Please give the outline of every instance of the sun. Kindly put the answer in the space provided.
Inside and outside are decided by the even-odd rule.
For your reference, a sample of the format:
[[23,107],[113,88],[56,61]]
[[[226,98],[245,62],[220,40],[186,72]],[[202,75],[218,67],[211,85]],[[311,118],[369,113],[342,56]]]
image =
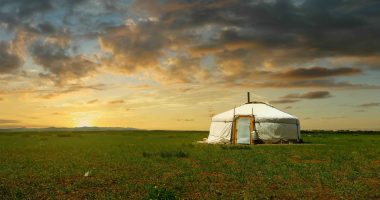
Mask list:
[[91,127],[95,126],[95,122],[99,113],[93,112],[78,112],[71,114],[73,115],[72,120],[74,128],[75,127]]
[[89,127],[93,126],[92,122],[90,120],[86,119],[81,119],[76,122],[76,127]]

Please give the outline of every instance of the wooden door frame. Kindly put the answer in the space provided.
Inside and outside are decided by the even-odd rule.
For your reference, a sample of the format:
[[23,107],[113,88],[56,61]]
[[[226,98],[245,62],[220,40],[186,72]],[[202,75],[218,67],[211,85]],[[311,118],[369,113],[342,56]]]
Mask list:
[[253,144],[252,135],[252,131],[255,130],[255,116],[253,115],[238,115],[240,116],[236,116],[233,121],[233,125],[232,136],[233,134],[232,140],[232,144],[237,144],[237,122],[239,119],[240,118],[250,118],[250,144]]

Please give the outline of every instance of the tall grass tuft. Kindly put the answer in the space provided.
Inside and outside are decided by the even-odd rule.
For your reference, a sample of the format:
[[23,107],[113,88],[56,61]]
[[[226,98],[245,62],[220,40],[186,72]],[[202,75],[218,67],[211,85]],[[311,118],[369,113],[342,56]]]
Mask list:
[[148,193],[148,197],[145,199],[150,200],[175,200],[176,198],[176,196],[174,192],[169,189],[163,187],[159,187],[155,186],[150,188],[149,187]]

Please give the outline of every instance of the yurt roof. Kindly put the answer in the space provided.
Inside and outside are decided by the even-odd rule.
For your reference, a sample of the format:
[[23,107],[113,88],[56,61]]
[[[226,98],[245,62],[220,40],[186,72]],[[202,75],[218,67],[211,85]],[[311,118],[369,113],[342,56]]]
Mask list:
[[285,123],[289,123],[293,124],[298,122],[298,118],[282,111],[281,111],[274,107],[266,103],[262,102],[251,102],[246,104],[216,115],[212,117],[212,121],[215,122],[229,122],[233,121],[234,115],[235,113],[235,116],[244,115],[252,115],[252,113],[255,117],[255,121],[258,122],[268,122]]

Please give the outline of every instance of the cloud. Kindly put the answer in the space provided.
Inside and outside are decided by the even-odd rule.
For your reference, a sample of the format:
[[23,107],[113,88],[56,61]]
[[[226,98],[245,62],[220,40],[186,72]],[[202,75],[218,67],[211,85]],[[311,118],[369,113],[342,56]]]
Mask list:
[[7,89],[0,88],[0,94],[11,95],[9,94],[24,95],[30,95],[34,97],[34,98],[51,99],[57,98],[68,94],[89,91],[99,91],[108,89],[107,85],[98,83],[100,84],[67,84],[63,86],[59,87],[55,87],[51,88],[44,85],[41,87],[35,87],[37,86],[30,87],[26,87],[22,89],[16,88],[5,88]]
[[9,4],[13,4],[17,9],[17,14],[21,16],[22,17],[28,17],[34,14],[46,11],[52,9],[52,5],[50,0],[30,0],[32,1],[26,0],[21,0],[17,1],[11,1],[7,3]]
[[107,103],[112,104],[121,104],[125,102],[124,100],[112,100],[114,101],[110,101]]
[[2,7],[0,14],[0,22],[7,24],[9,29],[10,28],[12,29],[18,26],[24,22],[24,20],[30,19],[32,16],[38,13],[42,13],[52,9],[52,6],[50,0],[19,0],[17,1],[2,1],[0,4],[1,9]]
[[0,119],[0,124],[9,124],[20,123],[20,121],[18,120],[14,120],[4,119]]
[[93,104],[99,101],[97,100],[99,99],[94,99],[89,101],[88,100],[87,104]]
[[2,13],[1,11],[2,18],[0,18],[4,22],[16,22],[20,23],[25,21],[23,20],[28,20],[33,19],[37,15],[45,14],[51,11],[55,11],[57,9],[66,9],[70,10],[86,1],[87,0],[65,0],[61,1],[51,0],[19,0],[11,1],[7,0],[1,2],[0,7],[2,7]]
[[344,116],[331,116],[327,117],[323,117],[320,119],[343,119],[347,117]]
[[110,57],[104,60],[105,63],[119,70],[129,74],[139,72],[144,69],[153,68],[157,67],[159,64],[159,59],[163,54],[164,48],[169,42],[168,36],[164,34],[163,30],[159,23],[152,21],[135,22],[131,19],[124,25],[123,25],[106,29],[106,33],[99,37],[99,43],[102,50],[110,54]]
[[155,72],[155,78],[162,83],[170,84],[173,83],[196,83],[203,82],[212,76],[209,70],[201,67],[200,59],[192,58],[184,56],[178,56],[176,57],[170,58],[165,62],[166,66]]
[[297,98],[310,99],[319,99],[332,97],[333,96],[329,93],[331,92],[325,91],[316,91],[314,92],[309,92],[301,95]]
[[37,42],[32,45],[30,52],[35,63],[40,65],[47,71],[40,73],[40,77],[49,79],[54,81],[57,85],[61,85],[71,80],[78,80],[85,77],[90,75],[96,71],[96,64],[83,56],[79,55],[69,55],[66,48],[53,43],[45,43]]
[[297,68],[288,70],[275,76],[280,78],[297,79],[311,79],[329,77],[342,76],[346,76],[355,75],[361,73],[361,70],[353,68],[335,68],[331,69],[320,67],[313,67],[311,68]]
[[195,120],[193,119],[185,119],[180,118],[176,119],[176,121],[181,122],[192,122]]
[[[191,56],[200,56],[210,54],[214,55],[217,63],[215,71],[223,72],[217,78],[235,83],[250,76],[243,75],[253,73],[255,68],[264,68],[268,66],[276,69],[276,73],[269,71],[272,77],[287,79],[314,79],[341,76],[349,76],[361,74],[363,70],[355,68],[334,66],[303,68],[299,66],[315,60],[328,58],[333,59],[343,56],[355,56],[360,57],[377,54],[379,50],[374,43],[379,44],[380,40],[376,36],[380,30],[378,25],[369,20],[369,16],[366,9],[370,3],[366,2],[365,5],[353,2],[322,3],[315,0],[308,0],[297,5],[291,1],[223,1],[216,6],[214,2],[178,2],[168,1],[164,2],[138,1],[135,5],[138,9],[157,17],[159,22],[163,22],[162,27],[168,34],[173,33],[179,35],[186,31],[190,32],[201,33],[200,29],[207,27],[208,35],[203,34],[195,35],[192,45],[185,44],[184,49],[189,49]],[[363,41],[356,40],[357,36],[363,34],[369,36]],[[345,8],[348,6],[356,11],[352,13],[347,13]],[[351,87],[350,82],[344,87]],[[290,66],[295,68],[283,70]],[[309,87],[305,83],[304,87]]]
[[0,41],[0,74],[7,73],[11,73],[16,71],[22,66],[23,62],[22,58],[16,53],[14,52],[12,48],[12,44],[10,42]]
[[59,97],[63,95],[81,91],[90,90],[99,90],[97,91],[104,90],[106,87],[106,85],[102,84],[85,85],[77,84],[68,84],[66,85],[55,89],[49,90],[35,90],[27,91],[29,90],[24,91],[20,91],[20,92],[25,93],[37,93],[38,95],[38,97],[45,99],[51,99]]
[[[377,8],[379,4],[372,1],[340,1],[328,2],[316,0],[294,1],[255,1],[233,0],[211,1],[135,1],[130,4],[117,0],[108,2],[83,0],[79,1],[67,0],[62,1],[46,0],[19,0],[17,1],[5,1],[0,4],[0,26],[12,34],[21,33],[34,39],[18,46],[24,47],[34,63],[41,66],[38,78],[54,82],[56,87],[73,82],[77,83],[104,70],[118,71],[129,76],[137,76],[152,80],[161,84],[216,84],[241,87],[251,84],[257,87],[288,88],[322,88],[379,89],[378,85],[367,85],[364,80],[359,84],[351,83],[349,79],[342,82],[336,81],[334,77],[362,75],[367,68],[377,69],[380,41],[379,15],[369,8]],[[4,59],[8,65],[0,66],[0,73],[13,73],[21,68],[23,56],[14,50],[8,51],[12,45],[0,49],[0,59]],[[96,51],[89,56],[90,50]],[[346,59],[352,57],[356,59]]]
[[[203,80],[210,76],[209,70],[201,67],[201,62],[200,58],[192,57],[186,52],[180,52],[180,49],[186,50],[186,44],[191,36],[184,37],[179,33],[174,33],[166,30],[163,23],[147,18],[147,19],[135,21],[129,18],[125,24],[107,29],[105,34],[102,34],[99,38],[99,43],[102,50],[111,56],[103,57],[103,64],[109,68],[130,75],[138,73],[142,73],[147,76],[161,83],[169,84],[172,83],[191,83]],[[176,52],[171,54],[170,52]]]
[[376,107],[380,106],[380,103],[376,102],[370,102],[372,103],[367,103],[359,105],[358,106],[358,107],[367,108]]
[[280,99],[278,100],[270,101],[271,104],[283,104],[294,103],[299,101],[302,99],[320,99],[327,98],[331,97],[331,96],[330,92],[326,91],[312,91],[314,92],[309,92],[302,94],[290,94],[280,97]]
[[298,102],[300,100],[292,99],[279,99],[281,100],[277,100],[269,101],[270,104],[286,104]]
[[51,113],[51,115],[65,115],[65,113],[58,112],[55,112]]
[[[302,3],[297,5],[289,1],[224,1],[215,6],[216,2],[179,2],[169,1],[158,3],[147,1],[138,1],[136,7],[151,14],[156,16],[167,24],[166,28],[173,29],[181,29],[202,26],[206,24],[218,24],[224,26],[234,26],[240,28],[239,34],[234,35],[232,42],[243,37],[263,46],[271,46],[277,48],[285,47],[292,48],[301,47],[310,52],[310,50],[322,55],[333,54],[366,54],[369,52],[378,52],[378,50],[371,41],[380,42],[376,36],[378,25],[369,19],[371,17],[378,17],[371,14],[367,9],[372,4],[369,2],[362,3],[354,2],[341,2],[327,3],[316,0],[307,0]],[[362,41],[355,40],[357,35],[361,33],[369,37]],[[347,12],[347,7],[352,8],[352,12]],[[360,52],[360,49],[366,49],[366,52]]]
[[320,80],[319,79],[315,80],[303,80],[291,81],[293,80],[285,81],[266,81],[260,82],[253,84],[248,82],[240,85],[240,86],[244,85],[253,87],[262,88],[327,88],[325,89],[334,88],[358,89],[373,89],[377,90],[380,89],[380,85],[360,84],[356,84],[348,82],[339,81],[339,82],[332,79],[324,79]]
[[327,98],[331,97],[331,96],[330,92],[326,91],[312,91],[314,92],[310,92],[302,94],[289,94],[282,97],[280,98],[289,99],[318,99]]

